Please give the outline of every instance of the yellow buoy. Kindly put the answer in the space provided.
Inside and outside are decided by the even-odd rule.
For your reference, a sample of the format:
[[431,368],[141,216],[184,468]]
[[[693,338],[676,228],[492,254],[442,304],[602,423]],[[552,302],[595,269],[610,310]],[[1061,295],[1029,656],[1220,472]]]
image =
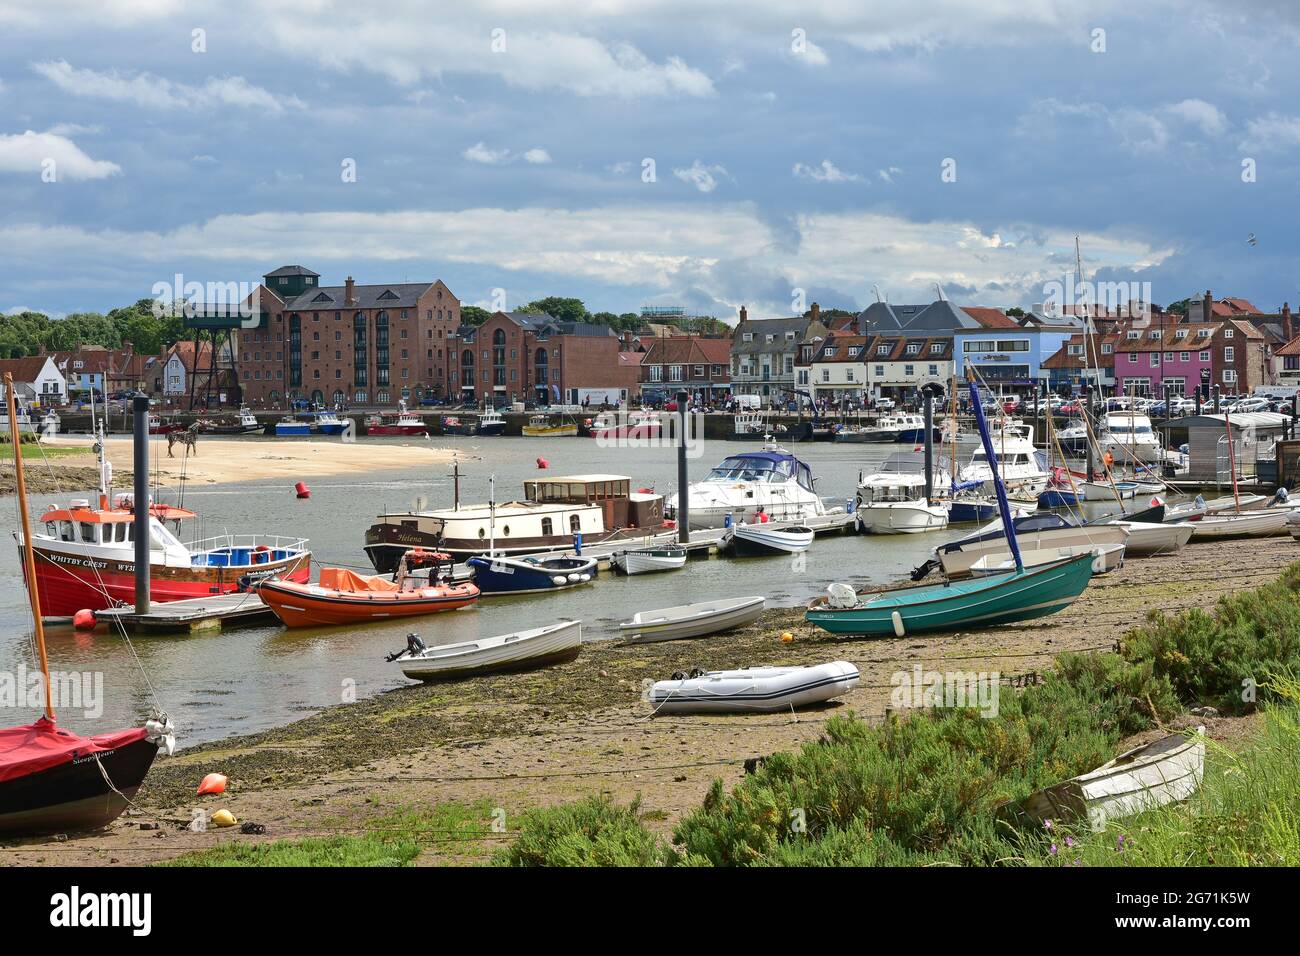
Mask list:
[[780,637],[780,640],[784,643],[789,643],[793,642],[794,638],[792,632],[783,632]]
[[228,810],[222,809],[217,811],[212,815],[211,820],[212,824],[219,827],[228,827],[235,826],[238,822],[235,816]]

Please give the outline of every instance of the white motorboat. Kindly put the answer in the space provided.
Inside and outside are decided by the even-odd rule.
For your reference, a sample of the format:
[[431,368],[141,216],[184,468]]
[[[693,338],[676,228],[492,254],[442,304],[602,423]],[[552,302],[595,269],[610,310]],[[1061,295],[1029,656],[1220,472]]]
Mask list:
[[775,527],[767,522],[753,524],[743,524],[734,526],[724,535],[719,543],[719,549],[739,557],[750,557],[800,553],[809,549],[815,536],[813,530],[803,527]]
[[[1114,544],[1093,547],[1083,546],[1070,546],[1055,548],[1044,548],[1021,553],[1024,568],[1034,568],[1060,561],[1064,561],[1090,553],[1094,555],[1092,570],[1093,575],[1103,574],[1122,567],[1126,551],[1126,544]],[[1014,571],[1017,567],[1008,550],[1001,553],[986,554],[971,565],[970,574],[975,577],[985,577]]]
[[[1126,544],[1128,531],[1116,524],[1094,525],[1075,525],[1055,513],[1038,513],[1015,519],[1016,535],[1022,557],[1028,560],[1032,552],[1043,549],[1054,550],[1067,547],[1095,548]],[[938,546],[934,552],[935,559],[949,578],[968,575],[976,561],[988,554],[999,555],[1002,561],[1011,556],[1001,521],[997,520],[966,537]]]
[[[1047,488],[1051,477],[1044,457],[1034,447],[1031,441],[1004,433],[993,438],[994,450],[1003,482],[1009,494],[1017,493],[1036,496]],[[973,453],[970,462],[959,474],[959,480],[962,484],[979,482],[979,490],[992,493],[992,474],[984,448],[979,446]]]
[[932,498],[927,499],[923,455],[903,453],[890,456],[877,472],[865,475],[860,474],[855,506],[858,531],[865,533],[894,534],[939,530],[947,526],[949,518],[949,503],[934,496],[950,489],[951,478],[942,465],[932,472],[931,487]]
[[923,416],[913,413],[895,413],[882,416],[873,423],[856,428],[845,428],[835,434],[834,441],[839,442],[900,443],[912,444],[925,441],[925,425]]
[[738,597],[639,612],[629,621],[621,623],[619,627],[629,643],[651,643],[699,637],[721,632],[751,623],[759,617],[765,608],[765,598],[761,596]]
[[655,682],[650,690],[649,699],[655,714],[690,713],[738,713],[783,711],[828,701],[848,693],[857,686],[860,676],[857,668],[846,660],[807,667],[760,667],[738,670],[708,672]]
[[1236,499],[1231,494],[1207,501],[1199,495],[1192,502],[1186,502],[1167,508],[1165,522],[1196,521],[1207,515],[1216,515],[1228,511],[1250,511],[1262,509],[1268,500],[1267,496],[1256,494],[1247,494]]
[[1163,461],[1163,450],[1148,415],[1126,412],[1106,414],[1100,428],[1099,443],[1103,454],[1109,451],[1117,462],[1138,462],[1149,464]]
[[611,566],[627,575],[676,570],[684,566],[687,559],[687,550],[682,547],[661,547],[657,548],[631,549],[611,555]]
[[1192,537],[1194,526],[1188,523],[1171,524],[1129,521],[1117,521],[1116,524],[1126,529],[1129,533],[1126,543],[1126,554],[1131,557],[1137,557],[1176,552],[1186,545]]
[[448,680],[483,674],[532,668],[573,659],[579,653],[582,642],[581,620],[570,620],[533,629],[471,641],[425,648],[417,638],[408,638],[408,648],[391,658],[408,678],[423,681]]
[[688,485],[689,528],[695,530],[723,527],[729,514],[734,522],[755,522],[761,513],[776,521],[799,521],[834,513],[837,509],[828,509],[815,490],[812,472],[807,464],[779,446],[768,442],[761,451],[741,453],[729,456],[703,479]]
[[1193,530],[1191,540],[1196,541],[1244,537],[1266,537],[1285,532],[1290,510],[1247,511],[1240,514],[1212,514],[1190,523]]

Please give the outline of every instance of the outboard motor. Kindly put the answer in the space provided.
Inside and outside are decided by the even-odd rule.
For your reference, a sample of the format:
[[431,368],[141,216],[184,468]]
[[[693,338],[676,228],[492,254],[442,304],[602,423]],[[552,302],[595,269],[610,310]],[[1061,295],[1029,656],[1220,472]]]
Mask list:
[[915,582],[924,579],[931,572],[938,569],[941,565],[937,559],[930,559],[916,568],[911,572],[911,580]]
[[427,650],[427,647],[417,633],[412,632],[407,635],[407,647],[404,649],[386,656],[385,660],[388,662],[393,662],[405,656],[415,657]]

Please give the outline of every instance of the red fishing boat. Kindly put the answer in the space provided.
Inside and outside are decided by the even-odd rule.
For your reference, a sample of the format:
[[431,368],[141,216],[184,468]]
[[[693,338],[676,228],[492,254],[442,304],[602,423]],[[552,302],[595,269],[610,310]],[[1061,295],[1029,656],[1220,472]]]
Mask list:
[[148,421],[148,426],[149,434],[154,435],[163,435],[184,430],[184,426],[180,423],[176,421],[163,422],[157,415],[150,415]]
[[34,618],[36,646],[42,679],[43,716],[31,724],[0,729],[0,835],[21,836],[99,828],[114,820],[137,792],[159,749],[172,753],[175,743],[171,723],[161,712],[145,721],[144,726],[85,737],[57,727],[51,692],[52,685],[43,627],[39,589],[33,586],[35,559],[32,547],[21,448],[14,409],[12,376],[5,374],[22,528],[22,559]]
[[656,439],[662,435],[662,422],[658,413],[652,410],[626,412],[602,412],[589,426],[589,436],[603,440],[623,440]]
[[394,417],[386,417],[381,414],[368,417],[365,421],[366,435],[385,436],[397,436],[428,437],[428,427],[421,417],[407,410],[405,402],[400,402],[398,414]]
[[[465,607],[476,603],[480,593],[479,588],[471,582],[454,583],[450,579],[450,555],[415,549],[404,555],[394,577],[361,575],[344,568],[322,568],[319,583],[305,584],[269,579],[259,582],[258,592],[264,602],[287,627],[349,624],[428,614]],[[408,568],[421,562],[435,565],[428,579],[411,575]],[[436,565],[444,564],[448,572],[440,578]]]
[[[134,506],[132,494],[119,494],[110,502],[111,467],[104,457],[102,435],[99,443],[101,482],[97,505],[86,499],[74,499],[65,507],[52,506],[40,516],[30,539],[35,557],[35,574],[43,613],[53,619],[70,618],[83,608],[95,611],[135,601]],[[169,522],[179,531],[181,521],[196,517],[193,511],[150,502],[150,594],[153,601],[165,602],[247,590],[263,577],[274,576],[305,583],[310,575],[310,555],[306,540],[262,535],[222,535],[186,544],[167,526]]]

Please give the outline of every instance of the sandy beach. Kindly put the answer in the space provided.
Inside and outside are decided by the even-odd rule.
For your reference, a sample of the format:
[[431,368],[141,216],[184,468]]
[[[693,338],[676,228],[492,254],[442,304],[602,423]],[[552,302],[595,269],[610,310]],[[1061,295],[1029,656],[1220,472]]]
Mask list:
[[[801,609],[771,610],[752,626],[707,639],[646,645],[591,644],[571,663],[531,673],[485,677],[445,685],[411,686],[333,708],[273,731],[215,742],[159,759],[135,802],[137,807],[100,834],[0,847],[0,859],[19,864],[144,864],[228,840],[262,840],[355,832],[402,808],[454,801],[478,807],[484,816],[499,806],[509,820],[523,810],[605,791],[623,802],[639,795],[655,826],[667,832],[683,814],[698,806],[716,777],[732,784],[744,774],[744,762],[815,739],[829,717],[852,710],[869,720],[883,717],[894,673],[915,667],[993,672],[1033,680],[1062,651],[1107,649],[1150,612],[1211,607],[1221,594],[1265,584],[1300,555],[1300,546],[1287,537],[1191,545],[1177,555],[1130,560],[1120,569],[1095,581],[1072,607],[1052,617],[990,630],[865,641],[839,640],[803,623]],[[854,663],[863,675],[860,686],[839,704],[793,714],[653,717],[640,698],[643,682],[699,666],[711,669],[769,664],[810,664],[840,659]],[[480,863],[508,834],[437,841],[419,860],[427,864]],[[230,809],[239,819],[265,825],[266,836],[241,835],[237,829],[194,833],[184,827],[197,807]],[[1254,725],[1255,717],[1198,719],[1214,738],[1234,746]],[[199,801],[194,795],[199,780],[211,770],[229,774],[232,786],[222,798]]]
[[[292,482],[313,477],[364,473],[443,464],[465,459],[465,452],[436,446],[430,439],[412,439],[398,443],[360,440],[347,442],[340,439],[242,440],[200,435],[196,453],[186,458],[184,448],[173,448],[173,457],[168,457],[166,439],[151,438],[150,469],[164,485],[175,484],[183,475],[188,483],[218,484],[232,482],[282,479]],[[93,467],[92,438],[80,436],[59,436],[46,442],[51,448],[85,448],[85,455],[61,455],[55,460],[58,467]],[[109,437],[105,445],[116,476],[129,474],[132,466],[132,439]],[[29,466],[39,462],[39,451],[27,451]]]

